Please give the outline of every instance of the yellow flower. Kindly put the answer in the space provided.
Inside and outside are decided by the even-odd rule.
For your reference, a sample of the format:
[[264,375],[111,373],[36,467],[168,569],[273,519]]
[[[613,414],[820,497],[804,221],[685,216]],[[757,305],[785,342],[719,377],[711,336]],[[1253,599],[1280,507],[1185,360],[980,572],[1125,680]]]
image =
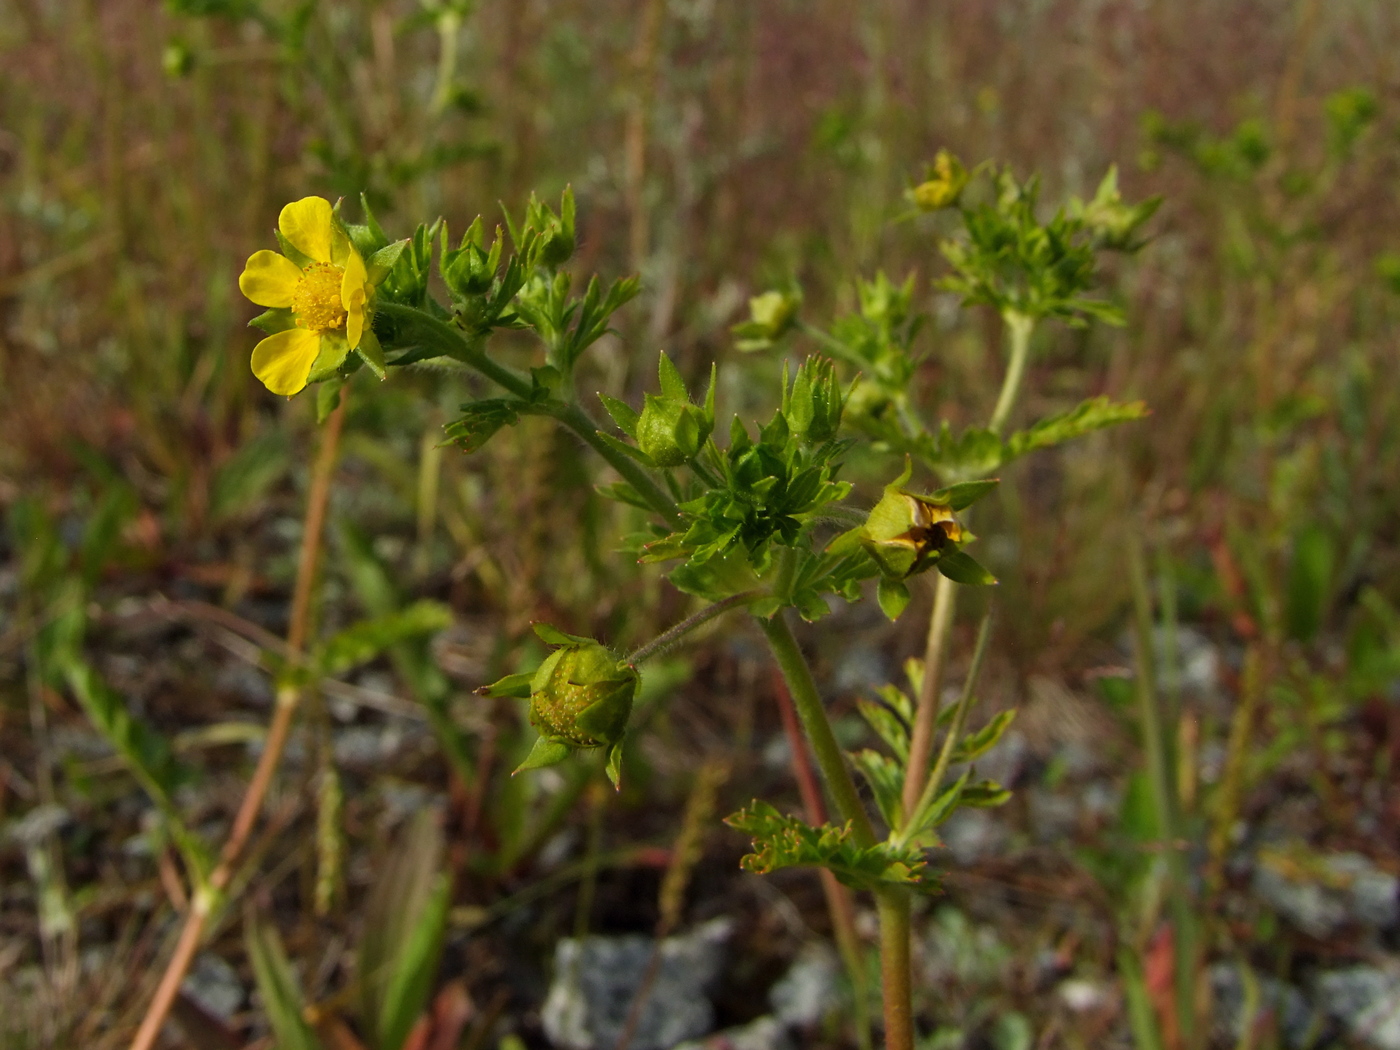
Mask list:
[[239,278],[239,288],[250,301],[265,307],[290,310],[290,326],[261,340],[252,352],[252,371],[274,394],[292,396],[304,388],[314,370],[319,373],[336,369],[350,351],[373,339],[370,329],[372,288],[364,262],[333,215],[330,203],[321,197],[307,197],[283,207],[277,224],[285,241],[310,262],[304,266],[270,249],[253,253]]

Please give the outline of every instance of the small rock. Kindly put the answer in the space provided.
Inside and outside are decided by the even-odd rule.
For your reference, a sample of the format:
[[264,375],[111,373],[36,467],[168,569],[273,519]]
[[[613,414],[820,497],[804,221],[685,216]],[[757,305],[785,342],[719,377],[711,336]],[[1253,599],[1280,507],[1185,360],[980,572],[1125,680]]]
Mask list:
[[233,967],[219,956],[209,952],[203,952],[197,956],[193,966],[181,985],[182,992],[209,1013],[225,1021],[229,1020],[242,1006],[246,993]]
[[1111,991],[1103,985],[1086,979],[1072,978],[1059,983],[1055,992],[1067,1008],[1076,1013],[1085,1013],[1102,1009],[1114,1003],[1114,997]]
[[[556,946],[553,980],[542,1011],[542,1022],[550,1043],[568,1050],[593,1050],[616,1045],[652,956],[655,939],[639,935],[562,938]],[[720,918],[704,924],[690,934],[661,941],[658,969],[628,1046],[633,1050],[668,1050],[676,1044],[705,1035],[714,1027],[714,1011],[706,993],[720,971],[724,945],[732,930],[732,920]]]
[[838,1004],[837,984],[840,972],[840,963],[830,946],[820,942],[809,942],[803,948],[787,972],[770,990],[769,998],[775,1017],[783,1024],[791,1027],[804,1028],[815,1026]]
[[1252,880],[1254,891],[1276,911],[1304,932],[1314,937],[1324,938],[1351,924],[1374,930],[1384,929],[1395,924],[1400,915],[1400,880],[1376,867],[1369,859],[1358,853],[1346,853],[1310,856],[1297,852],[1262,852]]
[[1254,975],[1258,985],[1258,1007],[1253,1019],[1245,1016],[1245,989],[1243,977],[1238,966],[1232,963],[1222,962],[1210,966],[1208,973],[1214,1000],[1214,1024],[1218,1041],[1232,1046],[1243,1038],[1249,1025],[1257,1026],[1269,1015],[1283,1045],[1290,1048],[1300,1048],[1313,1045],[1321,1022],[1316,1010],[1296,987],[1266,975]]
[[970,866],[985,858],[996,856],[1006,848],[1010,837],[1008,830],[991,812],[981,809],[962,809],[955,812],[938,830],[944,845],[952,854],[957,863],[963,866]]
[[783,1023],[776,1018],[764,1015],[745,1025],[724,1030],[700,1040],[687,1041],[677,1046],[673,1050],[792,1050],[793,1044]]
[[1364,965],[1321,973],[1316,980],[1316,999],[1331,1016],[1344,1025],[1352,1036],[1376,1050],[1400,1050],[1400,966],[1393,964],[1383,967]]

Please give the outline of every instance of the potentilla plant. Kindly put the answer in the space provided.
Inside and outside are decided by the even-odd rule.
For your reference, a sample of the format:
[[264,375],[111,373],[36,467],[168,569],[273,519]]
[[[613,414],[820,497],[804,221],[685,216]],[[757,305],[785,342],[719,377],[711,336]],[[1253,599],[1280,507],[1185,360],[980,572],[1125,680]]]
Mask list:
[[[744,867],[759,873],[793,865],[824,866],[845,884],[873,894],[879,915],[886,1046],[913,1050],[909,924],[912,898],[939,885],[926,856],[940,825],[961,805],[996,805],[1008,796],[999,784],[977,777],[972,763],[996,743],[1010,717],[968,731],[974,684],[991,633],[984,617],[960,701],[919,728],[930,712],[893,686],[861,710],[889,751],[842,751],[789,618],[816,621],[839,601],[859,601],[870,583],[891,619],[903,612],[916,576],[937,576],[943,588],[996,582],[971,553],[965,513],[998,484],[986,476],[1009,457],[1141,410],[1094,408],[1005,441],[999,436],[1024,371],[1031,327],[1043,317],[1104,316],[1111,307],[1082,297],[1106,229],[1125,242],[1151,208],[1125,213],[1110,177],[1096,199],[1041,225],[1035,217],[1035,187],[1002,174],[990,203],[960,210],[966,235],[945,245],[958,291],[1002,310],[1013,336],[1006,391],[987,430],[952,438],[920,424],[907,386],[913,374],[911,283],[896,288],[883,279],[862,287],[860,319],[819,338],[832,353],[870,370],[845,384],[828,356],[782,366],[781,398],[767,423],[752,429],[736,416],[717,427],[715,375],[698,401],[668,357],[659,357],[658,389],[637,406],[600,394],[612,426],[601,425],[575,393],[574,368],[637,289],[636,280],[588,281],[579,295],[565,266],[575,247],[574,200],[567,190],[557,211],[532,198],[523,216],[490,233],[479,218],[454,242],[441,220],[391,242],[364,204],[364,223],[351,223],[329,202],[313,196],[286,206],[279,222],[279,252],[254,253],[239,284],[266,312],[253,321],[269,334],[254,351],[253,370],[273,392],[290,396],[314,384],[319,417],[331,413],[347,383],[433,359],[450,358],[495,382],[501,394],[468,402],[447,429],[448,440],[469,453],[524,416],[549,416],[592,448],[619,476],[604,492],[649,514],[647,529],[624,543],[680,590],[705,603],[695,614],[630,654],[541,623],[535,630],[553,649],[538,667],[483,687],[483,692],[521,698],[539,737],[521,771],[593,753],[616,785],[632,703],[645,663],[718,615],[741,609],[754,617],[787,684],[840,820],[815,827],[758,800],[728,819],[755,839]],[[843,460],[857,441],[902,454],[904,465],[871,511],[851,505],[852,484],[840,477]],[[766,348],[801,326],[797,293],[760,295],[739,335],[747,349]],[[945,155],[913,197],[922,208],[960,206],[969,174]],[[528,371],[511,368],[488,351],[495,334],[511,330],[534,332],[544,351]],[[914,462],[936,468],[944,485],[913,485]],[[928,691],[929,670],[913,660],[909,669],[915,695]],[[428,290],[434,262],[449,296],[441,302]],[[866,810],[853,771],[867,779],[877,812]]]

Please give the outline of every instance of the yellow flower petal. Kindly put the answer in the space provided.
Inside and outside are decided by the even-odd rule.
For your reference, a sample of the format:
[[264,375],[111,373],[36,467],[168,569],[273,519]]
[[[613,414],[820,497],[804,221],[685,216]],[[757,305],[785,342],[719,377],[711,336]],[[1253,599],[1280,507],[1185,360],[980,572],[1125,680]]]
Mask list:
[[300,328],[292,328],[267,337],[257,344],[252,355],[252,371],[272,393],[291,397],[305,387],[309,373],[321,349],[321,334]]
[[293,246],[316,262],[331,262],[331,240],[332,212],[330,203],[323,198],[313,196],[304,198],[285,206],[280,213],[278,226],[282,234]]
[[341,301],[347,315],[346,324],[346,337],[349,345],[352,349],[358,346],[365,326],[365,309],[368,296],[367,289],[367,272],[358,252],[351,248],[345,262],[345,268],[341,289]]
[[302,277],[302,272],[294,263],[281,254],[267,250],[261,250],[250,256],[244,269],[239,278],[239,286],[242,293],[255,304],[268,307],[281,308],[291,307],[295,287]]

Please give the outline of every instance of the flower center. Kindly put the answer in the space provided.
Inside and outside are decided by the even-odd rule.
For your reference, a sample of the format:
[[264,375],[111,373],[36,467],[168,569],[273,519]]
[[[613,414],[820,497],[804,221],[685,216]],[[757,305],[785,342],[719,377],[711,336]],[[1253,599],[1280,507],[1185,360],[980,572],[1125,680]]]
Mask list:
[[293,292],[292,307],[299,327],[318,332],[339,328],[345,325],[346,312],[340,295],[344,273],[342,268],[326,262],[317,262],[304,269],[303,276]]

